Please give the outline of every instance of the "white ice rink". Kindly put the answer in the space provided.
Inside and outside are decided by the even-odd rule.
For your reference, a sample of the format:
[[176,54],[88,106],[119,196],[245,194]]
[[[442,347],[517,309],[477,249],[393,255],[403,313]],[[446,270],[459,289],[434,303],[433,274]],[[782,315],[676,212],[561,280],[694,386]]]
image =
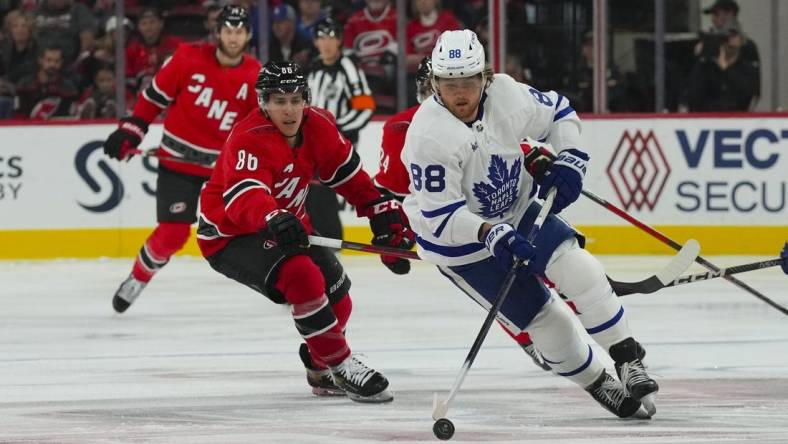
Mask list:
[[[113,314],[110,297],[132,266],[129,260],[29,262],[0,262],[0,443],[342,443],[438,441],[431,433],[432,392],[449,389],[486,314],[427,264],[419,263],[406,278],[393,275],[374,258],[354,256],[343,259],[353,282],[354,309],[349,328],[350,346],[389,378],[396,400],[387,405],[361,405],[345,399],[317,399],[310,394],[297,353],[299,338],[287,310],[212,271],[200,258],[175,258],[155,279],[125,315]],[[537,369],[513,341],[495,325],[449,414],[457,429],[453,442],[664,443],[788,442],[788,317],[721,279],[622,299],[637,337],[648,348],[647,364],[661,386],[657,415],[650,421],[623,421],[611,416],[575,385]],[[640,280],[668,257],[601,257],[610,275],[619,280]],[[788,277],[776,268],[738,276],[782,304],[788,306]],[[727,266],[766,258],[749,257],[709,258]]]

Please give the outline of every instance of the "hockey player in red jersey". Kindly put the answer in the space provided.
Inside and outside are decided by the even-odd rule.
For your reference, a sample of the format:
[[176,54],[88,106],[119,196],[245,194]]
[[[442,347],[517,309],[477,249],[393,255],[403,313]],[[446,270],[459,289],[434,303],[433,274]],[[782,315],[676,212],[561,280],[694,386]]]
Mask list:
[[133,156],[146,133],[149,125],[163,110],[167,110],[161,144],[156,196],[158,225],[142,246],[129,277],[123,282],[113,297],[113,308],[119,313],[124,312],[135,300],[156,272],[168,262],[171,256],[183,247],[190,235],[190,225],[196,221],[197,201],[201,187],[208,177],[221,148],[235,122],[257,106],[254,85],[261,64],[243,53],[251,37],[249,15],[245,9],[237,6],[225,6],[220,13],[217,31],[219,44],[197,43],[181,45],[169,61],[165,62],[149,86],[140,93],[132,115],[120,120],[118,129],[111,134],[104,144],[104,151],[110,157],[121,160]]
[[[343,196],[357,208],[358,215],[369,217],[374,244],[409,249],[414,245],[414,236],[398,201],[381,195],[361,166],[360,159],[347,139],[340,134],[332,115],[323,109],[309,106],[309,89],[306,79],[293,62],[268,62],[260,73],[256,86],[260,106],[235,126],[218,159],[215,170],[201,194],[198,239],[202,253],[216,271],[261,293],[276,303],[287,303],[304,342],[300,347],[300,354],[307,370],[307,379],[316,395],[345,394],[357,402],[385,402],[393,400],[386,378],[353,355],[343,334],[351,311],[350,282],[332,250],[309,245],[312,227],[304,206],[310,180],[314,177]],[[384,263],[393,270],[410,265],[405,259],[383,257]]]

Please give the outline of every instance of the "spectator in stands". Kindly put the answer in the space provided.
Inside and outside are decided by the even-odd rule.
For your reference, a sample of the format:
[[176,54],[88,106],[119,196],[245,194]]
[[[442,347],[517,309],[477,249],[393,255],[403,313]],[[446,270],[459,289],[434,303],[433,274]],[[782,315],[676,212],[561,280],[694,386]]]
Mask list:
[[173,54],[181,40],[175,37],[163,34],[164,21],[161,11],[154,7],[146,7],[141,10],[137,22],[137,29],[139,36],[132,38],[125,51],[126,61],[126,76],[127,86],[136,92],[146,88],[159,68],[166,58]]
[[33,75],[37,68],[37,46],[35,36],[35,28],[34,21],[32,16],[19,10],[13,10],[7,14],[4,20],[2,50],[0,60],[0,70],[7,81],[11,83],[16,83],[24,77]]
[[18,118],[41,119],[46,120],[51,118],[74,117],[75,103],[78,97],[78,91],[73,84],[62,76],[61,70],[63,66],[63,50],[59,47],[53,46],[43,46],[38,56],[38,70],[34,75],[26,77],[19,82],[16,89],[18,107],[15,114]]
[[202,41],[215,45],[218,43],[217,35],[215,31],[217,28],[217,22],[219,14],[222,8],[217,4],[213,3],[206,7],[206,11],[205,18],[203,22],[203,26],[205,30],[205,34]]
[[[93,53],[94,58],[98,59],[99,61],[114,64],[115,60],[115,33],[117,29],[117,19],[113,16],[108,19],[105,25],[105,33],[103,36],[96,40],[95,49]],[[132,24],[130,20],[124,17],[123,22],[125,36],[129,36],[132,29]]]
[[[579,112],[593,112],[594,103],[593,87],[594,53],[593,49],[594,39],[592,30],[584,33],[579,60],[575,69],[564,73],[562,80],[562,92],[569,100],[575,110]],[[607,92],[608,102],[606,108],[610,111],[620,111],[626,108],[625,97],[625,91],[623,79],[617,67],[610,61],[606,72]]]
[[36,20],[39,43],[43,48],[57,44],[63,49],[63,66],[68,67],[82,54],[88,54],[93,47],[95,39],[97,25],[96,20],[91,11],[84,4],[70,0],[42,0],[36,11]]
[[326,17],[325,11],[321,10],[321,0],[298,0],[299,17],[296,26],[297,31],[306,41],[312,41],[314,30],[316,23]]
[[286,3],[282,3],[273,9],[272,20],[272,36],[269,46],[269,57],[270,61],[292,61],[296,63],[301,67],[306,68],[310,57],[310,53],[312,46],[311,42],[303,38],[300,34],[296,33],[296,14],[294,8]]
[[690,111],[746,111],[751,109],[759,91],[759,68],[753,61],[742,58],[742,49],[745,39],[741,32],[737,22],[730,22],[718,31],[724,39],[715,44],[711,38],[706,40],[691,73],[687,86],[687,104]]
[[[738,47],[738,53],[737,58],[743,62],[752,66],[758,71],[755,77],[755,96],[750,106],[752,109],[756,104],[761,93],[760,76],[760,59],[757,45],[744,33],[738,20],[739,6],[735,0],[718,0],[711,6],[702,12],[711,16],[712,26],[709,31],[708,35],[712,36],[716,35],[725,35],[732,28],[736,28],[741,39],[741,43]],[[703,51],[704,38],[702,38],[696,50],[696,54],[700,55]],[[713,36],[710,40],[714,40]]]
[[[98,66],[95,73],[92,86],[86,89],[82,96],[78,114],[82,119],[103,118],[116,118],[118,115],[115,93],[116,86],[115,67],[111,64],[103,63]],[[126,104],[131,103],[132,97],[129,95],[126,96]]]
[[353,14],[345,25],[344,44],[345,48],[350,49],[358,59],[361,67],[365,72],[380,112],[386,113],[395,111],[395,80],[397,47],[396,36],[396,11],[389,0],[365,0],[366,5],[364,9]]
[[420,61],[426,56],[430,56],[436,42],[441,33],[447,30],[454,30],[462,28],[459,21],[449,10],[442,9],[440,0],[412,0],[412,6],[414,18],[407,24],[406,33],[406,52],[408,71],[415,73]]

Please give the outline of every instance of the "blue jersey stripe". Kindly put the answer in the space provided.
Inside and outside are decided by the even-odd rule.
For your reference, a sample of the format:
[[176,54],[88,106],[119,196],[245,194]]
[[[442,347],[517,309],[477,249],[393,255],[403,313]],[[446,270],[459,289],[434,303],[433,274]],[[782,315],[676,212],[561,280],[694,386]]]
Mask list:
[[474,243],[455,246],[449,246],[437,245],[417,236],[417,243],[425,250],[447,257],[459,257],[475,253],[484,249],[485,247],[483,243]]
[[421,210],[423,216],[429,218],[433,218],[445,214],[454,212],[458,208],[466,204],[466,200],[462,200],[434,210],[424,211],[426,210]]
[[589,366],[592,361],[593,356],[593,352],[590,346],[588,346],[588,357],[584,364],[572,371],[568,372],[558,372],[559,375],[567,377],[576,375],[584,370]]
[[575,111],[574,110],[571,106],[570,106],[568,106],[562,110],[555,115],[553,120],[554,122],[559,120],[565,117],[569,114]]
[[618,312],[613,318],[602,324],[595,327],[589,328],[585,330],[590,334],[598,333],[607,329],[616,324],[623,316],[624,312],[623,305]]

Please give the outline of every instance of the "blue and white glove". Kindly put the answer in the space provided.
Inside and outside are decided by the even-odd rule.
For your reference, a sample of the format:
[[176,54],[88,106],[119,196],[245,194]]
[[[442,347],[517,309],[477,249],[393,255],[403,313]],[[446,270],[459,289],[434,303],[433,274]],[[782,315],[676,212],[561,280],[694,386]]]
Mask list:
[[783,249],[782,250],[780,256],[783,260],[781,267],[785,274],[788,274],[788,242],[786,242]]
[[535,247],[523,236],[516,231],[512,225],[505,223],[494,224],[485,237],[485,245],[503,269],[509,271],[512,267],[515,260],[530,260],[536,253]]
[[540,181],[538,182],[540,189],[538,196],[541,199],[545,199],[549,190],[556,186],[557,192],[553,205],[550,212],[557,214],[572,203],[577,200],[582,190],[582,184],[586,171],[587,164],[589,160],[588,154],[576,149],[567,149],[560,152]]

